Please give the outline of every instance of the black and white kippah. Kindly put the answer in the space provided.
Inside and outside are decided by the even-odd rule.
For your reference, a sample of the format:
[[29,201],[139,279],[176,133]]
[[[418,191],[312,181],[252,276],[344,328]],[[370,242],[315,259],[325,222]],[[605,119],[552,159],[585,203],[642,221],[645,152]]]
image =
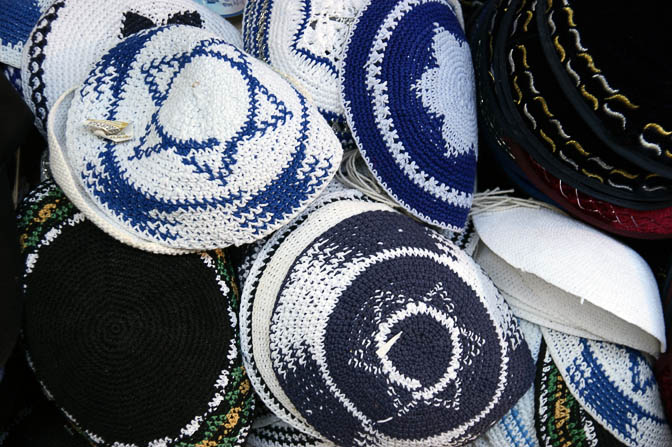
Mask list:
[[294,428],[340,445],[462,446],[483,433],[514,405],[533,382],[534,366],[529,349],[509,309],[494,285],[468,255],[442,236],[382,204],[369,202],[357,197],[335,199],[322,196],[322,202],[312,206],[287,227],[271,237],[257,255],[243,290],[241,301],[241,337],[244,362],[256,391],[271,410]]

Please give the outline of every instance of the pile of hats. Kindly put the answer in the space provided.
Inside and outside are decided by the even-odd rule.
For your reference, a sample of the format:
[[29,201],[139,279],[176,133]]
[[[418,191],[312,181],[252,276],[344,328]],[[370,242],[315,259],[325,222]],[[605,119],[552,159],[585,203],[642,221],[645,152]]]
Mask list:
[[[47,138],[51,178],[34,187],[17,210],[24,311],[21,342],[0,387],[0,445],[88,445],[113,447],[470,446],[596,446],[663,447],[672,443],[651,361],[667,349],[660,294],[649,265],[631,248],[541,202],[475,192],[480,107],[492,144],[522,183],[540,198],[548,195],[518,163],[528,146],[509,135],[511,114],[500,107],[508,97],[496,75],[531,77],[534,41],[514,32],[533,33],[534,4],[487,3],[477,19],[472,48],[467,40],[461,6],[455,0],[247,0],[241,33],[229,22],[193,0],[119,0],[102,7],[98,0],[54,0],[11,8],[32,10],[30,31],[3,23],[0,44],[16,57],[0,57],[34,115],[36,128]],[[581,181],[617,204],[622,199],[644,214],[666,201],[666,180],[643,173],[661,159],[639,167],[624,166],[642,158],[601,151],[598,165],[636,175],[623,184]],[[543,159],[530,150],[528,165],[554,176]],[[342,166],[359,160],[363,169],[355,174]],[[528,86],[548,111],[547,101],[530,81]],[[668,234],[647,226],[639,236]],[[639,96],[631,96],[647,113],[654,114]],[[581,134],[579,148],[596,136]],[[521,98],[511,108],[531,109]]]
[[[657,15],[633,3],[615,9],[606,1],[582,2],[571,0],[534,1],[530,0],[499,0],[486,3],[470,31],[480,102],[479,117],[486,146],[492,151],[514,183],[532,196],[555,204],[574,216],[605,231],[630,237],[655,239],[672,237],[672,123],[669,111],[671,68],[662,55],[667,17]],[[600,27],[592,19],[600,15]]]

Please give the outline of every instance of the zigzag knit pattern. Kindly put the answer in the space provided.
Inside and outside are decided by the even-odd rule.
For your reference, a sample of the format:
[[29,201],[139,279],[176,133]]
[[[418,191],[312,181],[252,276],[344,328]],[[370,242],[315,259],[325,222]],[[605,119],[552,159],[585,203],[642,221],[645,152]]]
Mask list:
[[[64,137],[51,139],[53,176],[72,200],[83,189],[84,196],[77,205],[86,214],[99,216],[98,225],[131,246],[136,239],[171,249],[201,250],[249,243],[262,238],[289,221],[321,192],[335,173],[341,158],[341,145],[318,111],[298,92],[266,65],[206,31],[189,26],[167,26],[134,34],[109,51],[95,67],[74,96],[65,123],[54,123],[54,134],[63,131]],[[131,122],[137,135],[134,140],[118,144],[96,137],[81,122],[91,118]],[[64,162],[57,168],[52,157],[62,151]],[[74,178],[77,187],[66,185]],[[63,114],[59,112],[53,117],[56,122]]]
[[660,447],[672,445],[672,434],[665,415],[654,374],[648,359],[639,351],[616,344],[591,340],[562,333],[551,329],[542,328],[547,348],[559,370],[566,386],[585,411],[615,437],[619,441],[631,447]]

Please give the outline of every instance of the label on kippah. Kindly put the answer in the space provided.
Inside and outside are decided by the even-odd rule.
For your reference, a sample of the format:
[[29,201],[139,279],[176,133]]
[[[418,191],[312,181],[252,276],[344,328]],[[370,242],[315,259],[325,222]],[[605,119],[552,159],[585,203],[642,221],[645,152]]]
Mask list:
[[129,123],[121,121],[98,120],[92,119],[87,119],[84,124],[93,134],[99,137],[118,143],[124,142],[133,139],[132,130],[132,126],[129,128]]
[[196,2],[207,6],[216,13],[224,17],[230,17],[235,16],[241,14],[245,4],[245,0],[195,0]]

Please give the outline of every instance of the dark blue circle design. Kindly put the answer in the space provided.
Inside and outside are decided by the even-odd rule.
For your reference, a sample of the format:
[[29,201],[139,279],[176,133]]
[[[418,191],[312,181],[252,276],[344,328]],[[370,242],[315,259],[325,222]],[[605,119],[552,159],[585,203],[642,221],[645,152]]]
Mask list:
[[[429,1],[416,6],[402,17],[390,32],[379,68],[378,79],[387,82],[388,108],[396,137],[424,179],[432,178],[460,193],[469,195],[473,193],[477,153],[476,137],[470,150],[446,157],[445,153],[452,143],[445,141],[442,135],[443,118],[427,109],[414,88],[425,72],[439,67],[432,44],[436,29],[442,29],[451,33],[457,41],[469,48],[464,33],[451,7],[444,1]],[[350,126],[369,167],[376,172],[380,182],[404,207],[424,220],[444,227],[456,229],[464,226],[471,202],[460,204],[452,203],[437,197],[416,184],[396,163],[376,123],[379,113],[374,107],[377,92],[367,86],[367,72],[366,67],[378,33],[394,8],[405,0],[396,0],[392,2],[372,2],[360,15],[347,49],[342,69],[342,94]],[[445,85],[445,89],[451,89],[452,85]],[[460,92],[448,92],[456,96]]]
[[[503,329],[506,348],[501,346],[494,322],[502,318],[493,315],[458,271],[415,253],[420,249],[459,262],[455,247],[444,242],[437,242],[437,236],[405,216],[387,211],[370,211],[353,216],[334,226],[321,235],[296,258],[283,283],[281,291],[299,275],[296,264],[311,265],[311,269],[300,274],[311,277],[305,281],[319,281],[325,278],[320,265],[344,265],[357,259],[369,259],[380,252],[408,248],[406,254],[372,263],[346,287],[328,317],[325,332],[319,335],[332,384],[372,423],[367,424],[348,409],[327,383],[314,351],[308,342],[292,347],[296,352],[273,356],[273,366],[280,384],[289,398],[309,424],[322,435],[339,445],[371,445],[374,439],[392,438],[410,442],[444,434],[466,423],[472,423],[463,436],[450,440],[458,446],[484,432],[507,412],[525,392],[533,380],[534,366],[530,352],[513,319]],[[384,371],[376,336],[387,323],[390,327],[387,342],[399,333],[398,338],[384,355],[404,378],[397,380]],[[493,407],[479,419],[478,415],[486,409],[497,393],[501,370],[508,367],[503,393]],[[327,247],[325,257],[307,262],[306,253],[314,246]],[[456,365],[456,377],[447,381],[440,391],[431,392],[451,367],[451,362]],[[440,322],[441,317],[453,320],[453,329]],[[270,336],[272,341],[277,328],[272,319]],[[275,313],[280,312],[281,300],[275,300]],[[319,304],[320,296],[316,293],[314,301]]]

